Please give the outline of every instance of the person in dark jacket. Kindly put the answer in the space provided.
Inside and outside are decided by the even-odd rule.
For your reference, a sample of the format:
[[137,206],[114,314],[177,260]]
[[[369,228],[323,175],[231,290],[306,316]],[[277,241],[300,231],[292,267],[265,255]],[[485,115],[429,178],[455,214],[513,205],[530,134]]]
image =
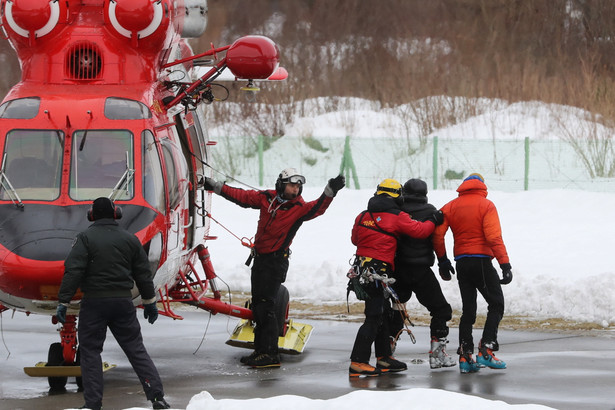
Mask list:
[[[418,238],[426,238],[430,236],[436,225],[441,222],[442,215],[435,211],[427,222],[418,222],[400,209],[398,201],[401,197],[402,187],[398,181],[391,179],[385,179],[378,185],[375,195],[369,200],[367,209],[356,217],[351,236],[352,243],[357,246],[356,255],[351,275],[355,275],[361,289],[355,289],[355,293],[362,292],[366,294],[364,311],[365,319],[356,336],[350,358],[349,377],[365,375],[377,375],[387,372],[403,371],[407,369],[407,365],[392,356],[389,334],[388,319],[391,315],[388,288],[391,276],[395,268],[395,256],[398,240],[402,234]],[[373,343],[377,360],[375,368],[369,364]]]
[[78,333],[80,357],[85,404],[84,408],[101,410],[103,395],[103,376],[101,354],[108,327],[129,360],[143,387],[147,399],[151,401],[154,409],[171,408],[164,398],[163,386],[158,372],[144,346],[140,328],[132,298],[131,290],[135,283],[141,295],[145,318],[153,324],[158,316],[155,291],[147,255],[137,237],[120,227],[115,220],[121,218],[121,209],[115,206],[109,198],[101,197],[94,201],[88,213],[88,220],[95,221],[86,230],[78,234],[65,261],[65,271],[58,295],[57,319],[64,324],[69,303],[79,287],[83,294],[80,307]]
[[[427,308],[431,316],[430,330],[431,340],[429,356],[430,365],[432,369],[455,366],[457,362],[446,351],[447,338],[449,331],[447,323],[452,317],[452,309],[443,294],[439,283],[431,267],[436,262],[431,237],[425,238],[416,238],[409,236],[401,236],[398,242],[397,253],[395,261],[396,268],[392,275],[396,280],[392,287],[397,295],[401,306],[394,303],[390,328],[390,332],[393,348],[404,327],[404,315],[401,310],[406,310],[404,305],[414,293],[418,301]],[[431,218],[436,209],[432,204],[428,203],[427,194],[428,190],[426,182],[420,179],[410,179],[403,185],[403,202],[400,209],[407,213],[415,220],[424,221]]]
[[293,168],[286,168],[279,174],[274,190],[246,190],[229,186],[206,176],[203,181],[203,187],[244,208],[259,209],[260,215],[255,236],[254,247],[248,265],[253,257],[254,261],[251,271],[251,286],[253,318],[256,324],[254,331],[254,350],[252,354],[241,358],[241,362],[253,368],[281,367],[278,347],[279,330],[275,310],[275,299],[282,283],[284,283],[289,265],[290,246],[297,231],[304,222],[315,218],[323,214],[329,206],[337,192],[345,186],[345,178],[341,175],[330,179],[321,196],[315,200],[306,203],[301,196],[303,186],[307,180]]

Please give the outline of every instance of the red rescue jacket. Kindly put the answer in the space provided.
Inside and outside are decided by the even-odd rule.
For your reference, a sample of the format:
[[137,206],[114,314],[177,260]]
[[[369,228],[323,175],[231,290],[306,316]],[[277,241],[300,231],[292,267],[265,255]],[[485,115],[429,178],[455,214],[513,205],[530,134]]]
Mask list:
[[368,204],[368,210],[363,212],[356,217],[351,236],[352,243],[357,246],[356,255],[377,259],[391,265],[394,270],[394,262],[398,239],[400,235],[406,235],[416,238],[427,238],[434,231],[434,225],[432,221],[421,222],[411,219],[410,215],[400,210],[393,199],[387,195],[379,195],[371,198]]
[[499,264],[509,263],[509,258],[502,237],[499,217],[495,206],[492,201],[487,199],[487,187],[483,182],[477,179],[471,179],[463,182],[457,190],[459,196],[445,205],[441,209],[444,215],[444,223],[437,227],[433,236],[434,249],[438,257],[443,257],[446,253],[444,237],[449,227],[453,231],[454,243],[454,253],[455,259],[463,255],[483,255],[496,258]]
[[289,248],[296,233],[302,223],[322,215],[330,205],[333,198],[327,196],[323,193],[318,199],[306,203],[301,196],[281,203],[274,190],[246,190],[225,185],[222,186],[221,196],[245,208],[261,209],[254,242],[256,252],[263,254],[270,253],[280,250],[285,250]]

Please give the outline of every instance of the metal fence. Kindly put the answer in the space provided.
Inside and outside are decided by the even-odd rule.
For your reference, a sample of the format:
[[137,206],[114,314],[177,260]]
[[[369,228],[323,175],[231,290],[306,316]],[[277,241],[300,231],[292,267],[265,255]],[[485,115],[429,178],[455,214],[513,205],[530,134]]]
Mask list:
[[394,178],[402,182],[410,178],[420,178],[426,181],[431,189],[455,189],[464,177],[473,172],[481,173],[485,178],[491,190],[512,191],[540,189],[576,189],[596,191],[615,191],[615,177],[611,175],[600,176],[604,169],[615,169],[615,156],[610,146],[587,155],[593,149],[589,146],[586,153],[582,144],[573,144],[560,140],[534,140],[530,138],[505,140],[455,139],[432,138],[421,142],[397,138],[308,138],[285,136],[274,141],[270,138],[222,137],[214,148],[210,163],[216,169],[245,183],[256,186],[272,186],[281,170],[292,166],[307,177],[307,185],[322,185],[331,177],[343,171],[347,177],[347,186],[354,189],[375,187],[383,178]]

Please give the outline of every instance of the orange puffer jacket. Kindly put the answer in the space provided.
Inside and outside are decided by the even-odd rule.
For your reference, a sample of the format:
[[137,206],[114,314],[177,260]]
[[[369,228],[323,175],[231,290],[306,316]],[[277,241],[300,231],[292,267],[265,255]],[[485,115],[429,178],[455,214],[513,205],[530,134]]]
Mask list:
[[465,255],[484,255],[496,258],[500,265],[510,261],[502,237],[500,223],[496,207],[487,197],[487,187],[483,182],[477,179],[468,179],[461,184],[457,190],[459,194],[457,198],[449,202],[441,209],[444,214],[444,223],[437,227],[433,235],[434,249],[438,258],[443,257],[446,253],[444,237],[449,227],[453,231],[454,245],[454,255],[456,260]]

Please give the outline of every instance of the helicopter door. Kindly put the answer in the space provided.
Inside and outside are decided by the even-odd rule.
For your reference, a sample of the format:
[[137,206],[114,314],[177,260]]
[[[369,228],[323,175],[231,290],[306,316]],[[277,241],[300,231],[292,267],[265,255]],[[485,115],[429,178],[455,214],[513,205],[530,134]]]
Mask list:
[[192,217],[192,226],[187,228],[185,233],[187,238],[188,247],[191,247],[196,230],[205,226],[206,222],[205,216],[203,212],[196,212],[196,208],[205,209],[209,209],[205,203],[206,197],[202,190],[195,189],[199,180],[204,174],[204,164],[206,160],[205,153],[205,141],[202,130],[198,121],[198,117],[192,112],[182,113],[175,116],[176,130],[181,143],[182,151],[188,165],[189,175],[193,188],[189,192],[189,213]]
[[185,228],[190,222],[187,210],[188,204],[188,175],[187,166],[185,161],[178,146],[166,137],[160,140],[165,168],[166,178],[166,189],[168,201],[168,213],[167,217],[168,229],[168,240],[167,245],[169,252],[177,248],[182,249],[186,248]]

